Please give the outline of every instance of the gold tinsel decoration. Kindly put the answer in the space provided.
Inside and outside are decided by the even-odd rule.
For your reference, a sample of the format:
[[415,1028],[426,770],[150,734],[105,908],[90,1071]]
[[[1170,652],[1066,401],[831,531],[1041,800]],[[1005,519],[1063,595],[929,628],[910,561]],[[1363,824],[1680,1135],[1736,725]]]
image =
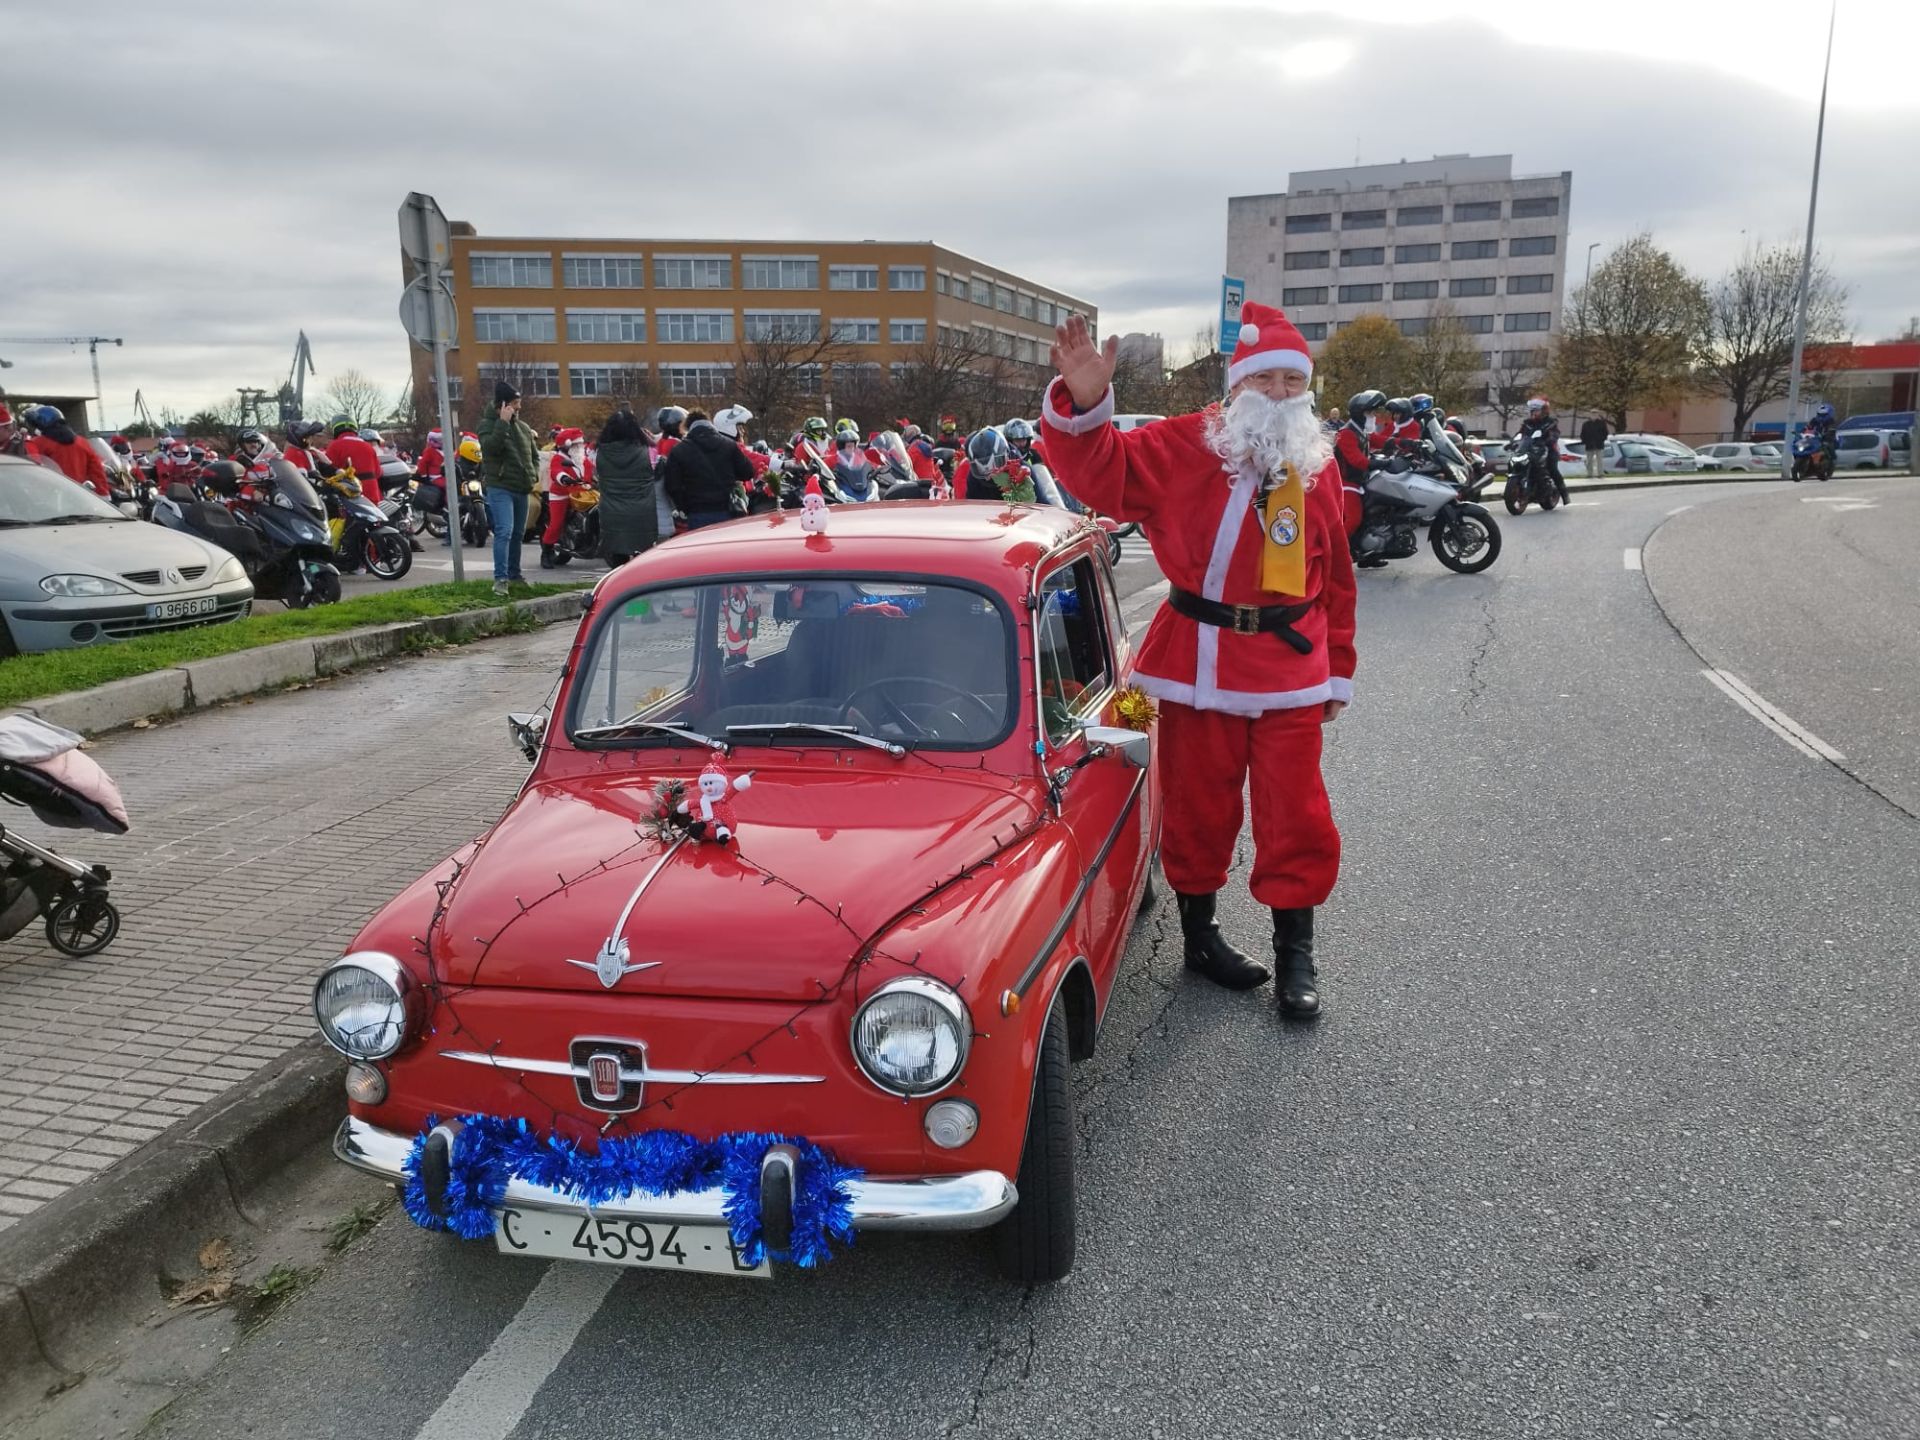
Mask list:
[[1120,726],[1137,731],[1147,731],[1157,719],[1157,709],[1148,694],[1135,684],[1123,689],[1114,701],[1115,717]]

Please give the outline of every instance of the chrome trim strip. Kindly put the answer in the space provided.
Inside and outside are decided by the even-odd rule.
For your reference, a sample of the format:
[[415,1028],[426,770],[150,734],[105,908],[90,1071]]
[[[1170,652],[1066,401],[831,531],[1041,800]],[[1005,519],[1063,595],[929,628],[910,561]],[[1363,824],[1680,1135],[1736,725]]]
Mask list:
[[1023,997],[1036,979],[1062,938],[1108,858],[1121,833],[1132,818],[1148,773],[1143,769],[1135,772],[1133,786],[1117,821],[1078,883],[1075,893],[1039,949],[1035,957],[1013,987],[1015,993]]
[[[923,1177],[870,1178],[850,1182],[852,1222],[863,1230],[950,1231],[982,1229],[995,1223],[1013,1209],[1018,1197],[1013,1181],[993,1169]],[[504,1204],[517,1208],[668,1223],[725,1225],[725,1192],[719,1187],[662,1197],[633,1195],[593,1207],[546,1187],[515,1179],[508,1182]],[[397,1183],[406,1183],[404,1169],[412,1138],[382,1129],[350,1115],[342,1121],[333,1141],[334,1156],[346,1164]]]
[[[660,1082],[678,1084],[707,1083],[721,1085],[799,1084],[823,1083],[825,1076],[763,1072],[703,1072],[692,1070],[655,1068],[648,1064],[639,1069],[622,1066],[621,1073],[622,1084]],[[489,1054],[485,1052],[459,1050],[439,1051],[441,1058],[502,1069],[591,1080],[587,1067],[569,1062]],[[638,1048],[640,1042],[622,1041]]]

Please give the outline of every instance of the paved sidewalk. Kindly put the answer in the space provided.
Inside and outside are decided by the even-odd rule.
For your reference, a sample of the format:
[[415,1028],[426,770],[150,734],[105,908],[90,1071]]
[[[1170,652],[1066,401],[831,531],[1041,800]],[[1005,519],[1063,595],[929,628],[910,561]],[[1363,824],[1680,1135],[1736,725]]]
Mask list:
[[111,867],[124,929],[103,955],[75,961],[51,949],[38,922],[0,946],[0,1229],[122,1157],[313,1033],[307,1003],[312,975],[397,888],[495,820],[528,771],[506,737],[504,712],[537,708],[553,688],[574,627],[565,626],[441,653],[98,741],[90,751],[122,786],[134,824],[127,837],[43,831],[27,817],[19,829],[66,853]]

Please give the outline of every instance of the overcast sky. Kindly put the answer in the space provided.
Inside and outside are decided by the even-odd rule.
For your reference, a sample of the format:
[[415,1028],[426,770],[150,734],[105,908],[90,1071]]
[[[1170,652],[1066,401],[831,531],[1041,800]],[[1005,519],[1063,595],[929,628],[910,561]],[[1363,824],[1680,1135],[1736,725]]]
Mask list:
[[[1703,276],[1718,274],[1748,239],[1796,240],[1805,223],[1826,8],[1774,0],[1554,0],[1311,5],[1268,0],[814,0],[810,3],[591,4],[578,0],[278,4],[85,0],[77,6],[8,7],[0,113],[12,157],[0,217],[0,337],[112,334],[127,344],[101,352],[107,419],[125,422],[134,390],[181,411],[286,378],[296,331],[308,332],[322,374],[356,366],[397,390],[406,375],[395,208],[415,188],[485,234],[931,239],[1094,300],[1107,330],[1155,329],[1177,348],[1211,317],[1223,258],[1227,196],[1283,190],[1289,170],[1465,153],[1512,153],[1518,173],[1573,171],[1570,255],[1648,230]],[[1850,292],[1857,338],[1884,338],[1920,310],[1920,84],[1920,5],[1910,0],[1841,0],[1819,213],[1819,243]],[[9,389],[89,392],[85,350],[0,343]]]

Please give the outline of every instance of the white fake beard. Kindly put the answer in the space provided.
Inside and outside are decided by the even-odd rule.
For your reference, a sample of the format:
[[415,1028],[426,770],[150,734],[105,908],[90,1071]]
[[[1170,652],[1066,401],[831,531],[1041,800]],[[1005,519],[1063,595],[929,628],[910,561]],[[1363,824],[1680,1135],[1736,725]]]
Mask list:
[[1232,465],[1250,464],[1264,476],[1279,475],[1290,464],[1299,474],[1306,489],[1312,488],[1316,475],[1332,456],[1331,442],[1313,409],[1311,394],[1276,401],[1253,389],[1244,389],[1209,419],[1205,437],[1211,450]]

